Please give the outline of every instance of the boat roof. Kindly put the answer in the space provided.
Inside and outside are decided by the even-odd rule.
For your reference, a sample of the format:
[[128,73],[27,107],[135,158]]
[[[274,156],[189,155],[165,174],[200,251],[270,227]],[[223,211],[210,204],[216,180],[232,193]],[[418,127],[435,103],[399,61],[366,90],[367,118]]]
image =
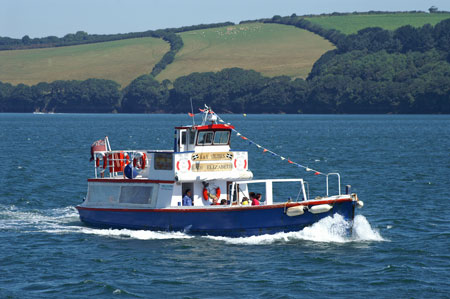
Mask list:
[[234,126],[226,124],[209,124],[211,125],[206,125],[182,126],[176,127],[174,128],[178,130],[183,129],[193,129],[201,131],[204,130],[227,130],[234,129]]

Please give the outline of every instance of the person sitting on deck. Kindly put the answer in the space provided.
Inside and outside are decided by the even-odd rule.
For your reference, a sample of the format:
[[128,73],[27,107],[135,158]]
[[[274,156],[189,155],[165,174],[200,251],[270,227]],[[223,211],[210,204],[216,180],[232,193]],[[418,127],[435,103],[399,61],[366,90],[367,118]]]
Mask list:
[[243,197],[241,204],[242,205],[249,205],[249,199],[247,197]]
[[220,205],[226,205],[227,204],[227,200],[226,199],[222,199],[220,203]]
[[183,198],[182,201],[183,206],[193,206],[192,194],[190,189],[187,189]]
[[252,199],[252,205],[258,206],[259,204],[260,206],[260,201],[258,199],[258,195],[255,195]]
[[261,193],[257,193],[256,196],[256,198],[260,204],[263,202],[262,199],[262,194]]

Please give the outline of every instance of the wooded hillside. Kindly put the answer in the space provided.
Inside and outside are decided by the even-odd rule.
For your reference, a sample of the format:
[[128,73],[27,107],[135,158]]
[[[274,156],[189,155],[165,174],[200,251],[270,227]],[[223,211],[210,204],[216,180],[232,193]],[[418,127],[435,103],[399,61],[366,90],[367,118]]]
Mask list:
[[[288,17],[275,16],[271,19],[255,20],[261,23],[277,23],[307,30],[321,36],[334,44],[336,48],[325,53],[314,65],[306,80],[287,76],[266,77],[252,69],[230,68],[215,72],[193,73],[170,80],[159,81],[154,78],[175,60],[184,43],[178,32],[190,31],[186,28],[165,30],[159,35],[171,44],[170,49],[153,68],[150,74],[139,76],[123,89],[114,81],[99,79],[91,79],[83,81],[62,80],[30,86],[22,84],[14,86],[8,83],[0,83],[0,112],[30,112],[35,110],[61,112],[116,112],[149,113],[161,112],[176,113],[189,111],[191,98],[195,106],[210,105],[218,112],[273,113],[450,113],[450,18],[432,25],[428,24],[417,27],[406,25],[393,30],[388,30],[378,27],[369,27],[347,35],[336,29],[325,28],[305,17],[293,15]],[[212,27],[224,27],[213,23]],[[203,30],[209,26],[201,25]]]

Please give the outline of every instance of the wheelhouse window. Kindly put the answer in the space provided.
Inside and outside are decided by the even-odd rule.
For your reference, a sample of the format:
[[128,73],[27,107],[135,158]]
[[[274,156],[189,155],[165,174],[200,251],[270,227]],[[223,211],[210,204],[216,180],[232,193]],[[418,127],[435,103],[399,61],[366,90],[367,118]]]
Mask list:
[[215,133],[214,140],[214,144],[219,145],[228,144],[230,135],[230,132],[228,131],[216,131]]
[[192,145],[195,143],[195,130],[191,129],[190,131],[189,129],[189,144]]
[[198,134],[197,144],[200,145],[211,145],[213,141],[214,132],[212,131],[200,131]]
[[222,131],[200,131],[198,132],[197,145],[225,145],[229,144],[230,135],[230,131],[224,131],[226,130]]

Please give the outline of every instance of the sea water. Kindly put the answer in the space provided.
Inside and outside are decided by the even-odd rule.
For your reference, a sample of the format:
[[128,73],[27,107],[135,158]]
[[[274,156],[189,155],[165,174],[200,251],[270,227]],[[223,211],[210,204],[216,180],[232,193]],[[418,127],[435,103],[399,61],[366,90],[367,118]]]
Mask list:
[[[350,235],[347,228],[350,224],[340,216],[329,217],[300,231],[242,238],[195,236],[183,233],[89,228],[82,224],[74,207],[86,196],[87,178],[93,176],[93,163],[89,161],[91,143],[105,136],[109,137],[113,149],[173,149],[173,126],[192,124],[192,119],[185,115],[144,115],[0,114],[0,155],[2,163],[0,176],[0,298],[76,298],[92,296],[99,298],[156,298],[160,297],[213,298],[241,297],[246,298],[357,297],[444,298],[450,295],[450,223],[447,210],[450,199],[450,116],[413,115],[221,115],[225,122],[230,122],[245,139],[233,133],[232,148],[249,151],[249,166],[256,178],[276,178],[301,177],[308,181],[311,197],[325,195],[325,178],[315,172],[327,173],[340,172],[342,190],[348,183],[365,204],[357,212]],[[276,191],[276,200],[283,201],[296,196],[298,190],[282,188]],[[330,193],[338,192],[337,179],[330,176]],[[308,171],[287,160],[314,170]]]

